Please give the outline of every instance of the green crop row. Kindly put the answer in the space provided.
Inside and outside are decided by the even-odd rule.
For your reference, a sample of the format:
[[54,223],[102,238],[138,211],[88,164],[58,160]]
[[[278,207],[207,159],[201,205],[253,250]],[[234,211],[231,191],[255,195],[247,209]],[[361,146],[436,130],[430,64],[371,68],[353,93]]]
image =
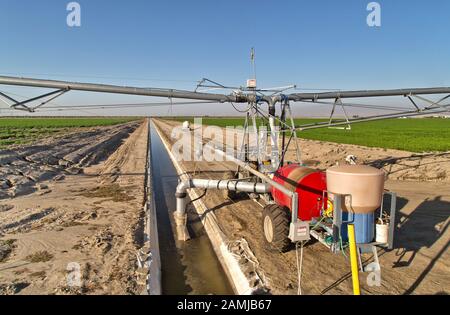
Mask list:
[[59,133],[69,132],[71,128],[78,128],[102,126],[114,125],[123,123],[136,119],[128,118],[79,118],[65,117],[63,118],[0,118],[0,148],[5,148],[11,145],[30,143],[38,139],[50,136]]
[[[450,151],[450,119],[440,118],[421,118],[419,119],[394,119],[379,121],[361,123],[352,125],[350,130],[323,128],[304,131],[299,131],[298,136],[305,139],[317,140],[382,148],[403,150],[413,152],[443,152]],[[215,118],[209,117],[202,120],[204,125],[213,125],[222,127],[233,126],[243,126],[244,122],[244,118]],[[306,119],[295,119],[296,125],[316,123],[325,121],[322,119]],[[186,118],[180,117],[175,119],[179,121],[188,120],[193,121],[193,118]]]

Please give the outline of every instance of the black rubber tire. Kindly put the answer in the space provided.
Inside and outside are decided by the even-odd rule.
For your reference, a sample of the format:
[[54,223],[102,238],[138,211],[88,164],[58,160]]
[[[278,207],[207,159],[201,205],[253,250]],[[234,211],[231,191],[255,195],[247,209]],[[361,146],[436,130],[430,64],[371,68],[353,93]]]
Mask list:
[[[264,207],[261,224],[264,238],[266,243],[271,250],[281,252],[285,252],[289,250],[291,246],[291,242],[289,238],[289,230],[291,218],[290,212],[288,208],[280,206],[276,204],[270,204]],[[271,221],[271,231],[266,231],[267,226],[266,219]],[[268,233],[272,235],[272,239],[268,239]]]
[[[224,199],[235,200],[238,198],[238,193],[235,191],[226,190],[222,190],[222,194],[224,198]],[[222,178],[223,180],[227,180],[236,179],[236,178],[235,174],[231,171],[229,171],[225,173]]]

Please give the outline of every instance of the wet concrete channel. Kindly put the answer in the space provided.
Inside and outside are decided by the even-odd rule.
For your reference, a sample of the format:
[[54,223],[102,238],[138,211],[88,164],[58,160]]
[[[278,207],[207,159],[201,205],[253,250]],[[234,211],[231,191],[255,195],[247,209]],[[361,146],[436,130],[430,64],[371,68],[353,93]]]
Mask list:
[[153,178],[153,184],[156,208],[156,214],[158,225],[158,232],[161,262],[162,294],[170,294],[234,294],[233,290],[212,246],[200,220],[190,220],[189,228],[192,239],[186,242],[178,241],[176,237],[173,216],[176,206],[176,201],[174,196],[178,180],[177,172],[160,138],[151,123],[151,163]]

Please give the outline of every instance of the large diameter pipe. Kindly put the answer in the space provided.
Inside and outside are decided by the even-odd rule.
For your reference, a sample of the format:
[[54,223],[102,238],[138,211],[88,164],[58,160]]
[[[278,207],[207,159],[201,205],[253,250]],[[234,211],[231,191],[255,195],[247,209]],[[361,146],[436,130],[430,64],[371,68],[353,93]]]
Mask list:
[[226,190],[253,193],[269,193],[271,189],[270,185],[266,183],[260,183],[244,182],[233,180],[220,180],[198,179],[189,179],[179,183],[176,189],[176,203],[175,220],[176,222],[178,239],[185,241],[190,237],[186,225],[186,220],[187,190],[192,188],[209,189]]
[[214,189],[221,190],[226,190],[243,192],[254,193],[266,193],[270,192],[271,185],[264,183],[258,183],[235,180],[222,180],[200,179],[188,179],[190,180],[182,181],[177,187],[176,193],[184,193],[187,189],[192,188]]
[[233,162],[245,170],[251,173],[265,182],[276,188],[285,194],[291,197],[293,196],[294,192],[288,189],[282,185],[276,182],[270,178],[266,175],[253,168],[248,164],[232,156],[227,154],[223,151],[219,149],[214,148],[211,144],[206,144],[205,147],[207,147],[211,148],[219,155],[224,158],[228,161]]
[[73,90],[94,92],[109,93],[124,94],[146,96],[164,97],[173,98],[204,100],[223,102],[247,102],[246,96],[205,93],[201,93],[181,90],[157,88],[148,88],[132,87],[109,85],[102,84],[84,83],[50,80],[27,78],[23,78],[4,76],[0,76],[0,84],[9,85],[34,87],[45,88],[68,89]]
[[259,178],[264,182],[269,184],[286,195],[290,197],[292,201],[291,206],[292,222],[295,223],[298,219],[298,194],[294,191],[293,191],[278,183],[273,180],[266,175],[254,169],[248,164],[234,157],[227,154],[223,151],[215,148],[212,145],[208,144],[204,146],[211,148],[218,154],[229,161],[233,162],[245,170]]
[[[255,100],[254,95],[229,95],[221,94],[203,93],[180,90],[156,88],[146,88],[132,87],[87,83],[82,83],[63,81],[5,76],[0,76],[0,84],[46,88],[68,89],[75,90],[97,92],[149,96],[190,99],[218,101],[219,102],[246,102]],[[275,103],[282,100],[283,97],[294,101],[345,98],[373,97],[411,95],[416,95],[439,94],[450,93],[450,87],[439,87],[435,88],[421,88],[403,89],[381,90],[343,91],[318,93],[294,93],[287,96],[263,97],[264,100],[270,103]]]
[[450,93],[450,87],[438,87],[436,88],[418,88],[402,89],[380,90],[371,90],[349,91],[326,92],[320,93],[294,93],[287,96],[289,100],[295,101],[310,100],[328,99],[345,98],[353,98],[376,97],[399,96],[416,95],[420,95],[441,94]]
[[279,159],[278,144],[276,131],[275,120],[274,115],[270,115],[269,118],[270,133],[271,145],[271,160],[272,166],[275,170],[278,167],[279,163]]
[[226,190],[242,192],[253,193],[269,193],[271,189],[270,185],[266,183],[261,183],[243,182],[235,180],[220,180],[198,179],[189,179],[179,183],[176,189],[177,207],[176,211],[176,215],[178,218],[182,218],[185,216],[186,204],[187,190],[192,188],[207,189]]

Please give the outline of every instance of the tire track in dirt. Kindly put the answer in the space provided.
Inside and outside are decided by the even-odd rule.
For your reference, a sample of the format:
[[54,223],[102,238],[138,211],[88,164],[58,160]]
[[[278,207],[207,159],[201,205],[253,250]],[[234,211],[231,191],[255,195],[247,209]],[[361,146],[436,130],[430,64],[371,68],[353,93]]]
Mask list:
[[18,147],[13,150],[0,150],[0,200],[29,194],[41,188],[38,183],[51,179],[60,180],[66,175],[82,173],[84,168],[102,161],[118,148],[127,137],[139,126],[139,122],[131,122],[124,124],[106,127],[99,127],[87,132],[78,132],[52,139],[42,140],[33,145]]

